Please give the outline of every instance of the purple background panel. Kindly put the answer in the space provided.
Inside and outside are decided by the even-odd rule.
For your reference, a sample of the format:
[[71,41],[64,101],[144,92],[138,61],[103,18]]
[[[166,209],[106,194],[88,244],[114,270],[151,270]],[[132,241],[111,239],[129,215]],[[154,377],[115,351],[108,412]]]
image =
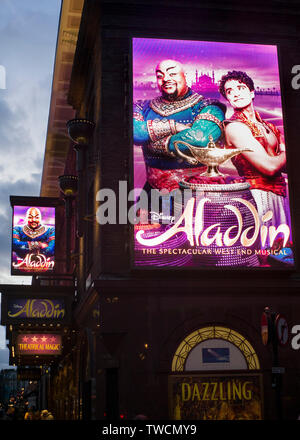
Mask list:
[[55,226],[55,208],[53,207],[28,206],[14,206],[14,211],[13,226],[21,226],[25,224],[26,213],[27,211],[30,207],[36,207],[40,210],[42,218],[42,224],[44,224],[48,226]]

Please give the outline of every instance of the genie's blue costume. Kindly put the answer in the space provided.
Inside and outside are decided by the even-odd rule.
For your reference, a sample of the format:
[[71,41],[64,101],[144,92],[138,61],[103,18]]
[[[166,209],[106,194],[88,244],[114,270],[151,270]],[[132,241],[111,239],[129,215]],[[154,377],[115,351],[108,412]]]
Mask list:
[[[47,227],[43,225],[34,230],[25,225],[26,226],[17,226],[13,228],[13,237],[12,248],[15,253],[21,258],[25,258],[28,253],[37,253],[39,252],[48,257],[54,256],[55,242],[55,231],[54,227]],[[46,247],[39,249],[39,242],[48,244]]]
[[[192,165],[182,159],[177,155],[174,144],[175,141],[183,141],[197,147],[206,147],[209,141],[210,134],[215,142],[222,136],[222,122],[225,117],[226,106],[217,100],[207,99],[189,89],[184,97],[171,101],[158,97],[150,101],[139,101],[134,106],[133,122],[134,132],[134,144],[142,146],[146,169],[148,186],[151,188],[172,190],[178,188],[179,181],[184,177],[195,174],[199,174],[199,165]],[[191,127],[178,133],[176,131],[176,122],[185,124]],[[177,144],[182,152],[189,154],[188,148],[181,144]]]

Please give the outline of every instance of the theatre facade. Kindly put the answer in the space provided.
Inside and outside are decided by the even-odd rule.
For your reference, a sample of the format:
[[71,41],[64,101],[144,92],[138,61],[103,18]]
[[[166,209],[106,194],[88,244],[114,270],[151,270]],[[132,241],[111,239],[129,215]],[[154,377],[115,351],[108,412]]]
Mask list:
[[[300,37],[297,22],[300,10],[288,2],[269,1],[263,5],[217,2],[140,2],[87,1],[63,1],[40,197],[58,198],[56,266],[55,272],[34,275],[33,283],[38,291],[45,286],[73,291],[71,315],[61,339],[54,339],[48,349],[59,350],[50,369],[49,404],[59,419],[132,419],[141,413],[150,419],[193,420],[296,419],[300,411],[300,354],[295,340],[300,319],[298,251],[300,214],[298,158],[300,91],[297,81]],[[221,78],[230,71],[244,72],[255,84],[236,76],[223,81],[225,93],[220,93]],[[256,123],[241,118],[241,110],[247,106],[255,109]],[[259,151],[259,165],[253,165],[248,145]],[[244,127],[245,142],[239,129],[230,142],[230,127]],[[238,107],[228,89],[245,103]],[[23,342],[20,350],[31,350]],[[253,188],[262,195],[259,202]],[[269,172],[268,163],[277,168]]]

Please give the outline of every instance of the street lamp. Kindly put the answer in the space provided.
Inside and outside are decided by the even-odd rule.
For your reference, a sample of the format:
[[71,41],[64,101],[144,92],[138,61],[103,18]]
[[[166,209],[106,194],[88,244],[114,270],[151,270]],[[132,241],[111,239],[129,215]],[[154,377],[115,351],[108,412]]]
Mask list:
[[78,177],[73,175],[62,175],[58,177],[61,191],[63,192],[65,201],[66,223],[66,267],[68,273],[70,269],[70,237],[71,229],[72,207],[72,202],[75,197],[77,192],[78,182]]
[[69,120],[66,125],[68,130],[68,134],[71,140],[75,143],[74,148],[76,152],[76,159],[78,178],[78,212],[77,233],[78,237],[83,237],[83,221],[84,213],[85,189],[85,175],[84,171],[85,169],[86,153],[88,149],[89,144],[92,137],[95,126],[94,122],[84,118],[74,118],[76,119]]

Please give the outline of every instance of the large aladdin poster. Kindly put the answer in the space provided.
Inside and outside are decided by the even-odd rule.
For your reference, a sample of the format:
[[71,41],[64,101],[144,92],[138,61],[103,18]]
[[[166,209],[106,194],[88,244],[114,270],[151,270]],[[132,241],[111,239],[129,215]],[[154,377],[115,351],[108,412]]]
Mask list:
[[12,275],[28,275],[32,274],[53,272],[55,264],[55,207],[35,206],[21,206],[15,205],[13,210],[12,254],[11,269]]
[[132,42],[133,78],[133,104],[134,180],[136,211],[134,231],[134,266],[139,268],[170,267],[192,268],[223,267],[250,267],[291,268],[294,264],[292,242],[286,154],[277,50],[275,45],[267,45],[135,38]]

